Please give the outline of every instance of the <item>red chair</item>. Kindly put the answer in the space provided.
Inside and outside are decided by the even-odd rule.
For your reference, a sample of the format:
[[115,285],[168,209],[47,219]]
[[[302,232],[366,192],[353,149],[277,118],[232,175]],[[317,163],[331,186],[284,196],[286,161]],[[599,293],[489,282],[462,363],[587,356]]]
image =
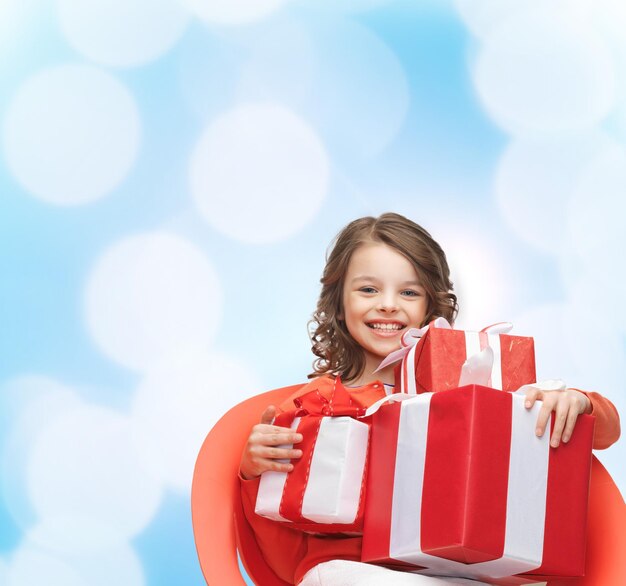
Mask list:
[[237,551],[248,574],[255,584],[266,586],[290,586],[279,578],[266,563],[259,550],[251,530],[243,514],[237,477],[240,459],[246,441],[253,425],[259,422],[262,413],[269,404],[279,405],[303,385],[295,385],[260,394],[244,401],[231,409],[220,419],[209,433],[202,446],[196,462],[192,485],[191,499],[193,531],[200,564],[206,582],[211,586],[239,586],[245,583],[238,566]]
[[[237,550],[248,574],[255,584],[263,586],[291,586],[276,575],[265,562],[243,513],[237,476],[241,453],[252,426],[260,420],[261,414],[269,404],[279,405],[302,385],[296,385],[264,393],[246,400],[229,410],[217,423],[208,435],[201,448],[194,471],[191,499],[193,528],[197,552],[204,577],[209,586],[240,586],[245,584],[238,565]],[[606,470],[597,459],[593,457],[589,507],[587,559],[587,577],[572,581],[562,581],[569,586],[626,586],[626,505],[617,487]],[[557,586],[561,581],[551,581],[549,586]]]

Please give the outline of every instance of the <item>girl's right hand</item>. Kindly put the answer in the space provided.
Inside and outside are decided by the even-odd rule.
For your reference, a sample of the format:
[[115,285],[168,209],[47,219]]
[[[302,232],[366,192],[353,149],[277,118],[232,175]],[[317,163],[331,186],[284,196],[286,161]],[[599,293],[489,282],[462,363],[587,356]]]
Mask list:
[[294,468],[290,462],[280,462],[277,460],[287,460],[301,457],[302,450],[278,447],[285,444],[294,444],[303,440],[302,435],[289,428],[272,425],[276,410],[274,406],[269,406],[262,415],[260,423],[255,425],[252,429],[242,456],[240,467],[241,476],[245,479],[252,479],[269,470],[288,472]]

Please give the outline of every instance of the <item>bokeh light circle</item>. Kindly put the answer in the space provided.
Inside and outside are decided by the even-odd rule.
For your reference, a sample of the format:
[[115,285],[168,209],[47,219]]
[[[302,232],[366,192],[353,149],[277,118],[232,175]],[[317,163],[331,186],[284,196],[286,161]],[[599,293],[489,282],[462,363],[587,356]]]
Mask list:
[[226,25],[245,25],[262,20],[276,11],[289,0],[212,0],[208,2],[204,0],[181,0],[184,5],[198,17],[209,24]]
[[28,494],[41,519],[67,517],[75,520],[75,538],[81,537],[84,542],[100,543],[100,537],[95,530],[102,526],[109,526],[124,539],[130,539],[144,529],[151,521],[160,505],[162,493],[161,484],[143,468],[136,454],[129,448],[132,444],[130,419],[109,409],[85,405],[68,411],[49,422],[40,432],[34,443],[28,464]]
[[411,99],[409,84],[406,71],[397,55],[387,43],[370,29],[354,21],[337,19],[312,28],[318,56],[318,67],[314,75],[310,101],[305,111],[310,119],[314,121],[335,157],[348,158],[373,158],[383,152],[399,134],[407,118]]
[[113,583],[128,586],[142,586],[146,583],[142,565],[132,546],[126,544],[87,554],[59,554],[38,546],[27,537],[12,555],[12,564],[7,572],[8,580],[0,583],[10,586],[31,586],[35,584],[44,584],[48,586],[109,586]]
[[89,330],[101,349],[110,357],[128,367],[142,371],[150,368],[164,359],[189,347],[202,348],[210,345],[221,317],[222,296],[220,282],[212,265],[201,250],[185,239],[167,232],[151,232],[128,237],[113,244],[96,262],[89,276],[85,293],[85,312]]
[[247,243],[267,243],[285,239],[302,229],[318,212],[327,194],[329,178],[329,162],[323,145],[313,130],[302,120],[285,108],[271,104],[248,104],[226,112],[206,128],[195,148],[191,159],[190,174],[191,189],[196,205],[203,217],[212,227],[233,238]]
[[[459,15],[474,35],[479,38],[486,38],[495,29],[508,20],[519,18],[530,11],[545,7],[546,0],[454,0],[454,4]],[[550,0],[550,7],[554,10],[559,10],[568,15],[585,16],[588,11],[588,0]]]
[[0,473],[0,490],[7,510],[19,528],[26,531],[38,521],[38,514],[29,498],[26,488],[28,471],[27,466],[34,443],[41,429],[52,419],[74,408],[81,406],[83,402],[75,390],[49,377],[27,374],[5,381],[0,388],[0,409],[10,423],[6,429],[6,435],[0,443],[1,450]]
[[626,250],[626,232],[623,221],[626,214],[626,148],[615,146],[606,150],[585,169],[567,211],[567,219],[572,247],[585,265],[605,274],[607,283],[619,295],[626,296],[626,276],[621,268],[624,263],[624,250]]
[[57,0],[59,18],[61,29],[72,46],[86,57],[104,65],[124,67],[142,65],[155,59],[168,51],[176,42],[185,30],[189,17],[188,11],[183,8],[178,0],[134,0],[130,2],[122,0]]
[[504,129],[513,134],[538,135],[566,133],[591,127],[601,121],[609,113],[615,98],[615,74],[611,53],[601,37],[580,21],[561,12],[547,8],[522,13],[516,18],[507,20],[487,37],[481,49],[473,72],[476,89],[489,115]]
[[615,144],[606,136],[596,131],[565,137],[539,139],[519,138],[510,143],[499,160],[494,187],[498,207],[510,228],[525,241],[543,251],[554,255],[571,246],[564,214],[575,191],[581,174],[601,153]]
[[261,387],[243,360],[237,360],[225,355],[199,353],[186,355],[168,364],[162,364],[144,377],[135,395],[132,410],[135,433],[134,439],[145,466],[175,490],[189,494],[195,461],[204,439],[219,417],[235,404],[259,391]]
[[125,178],[134,163],[140,143],[141,126],[139,114],[133,98],[126,88],[111,75],[92,67],[77,65],[59,65],[36,73],[21,85],[8,107],[5,120],[3,141],[7,164],[17,180],[32,195],[49,203],[68,206],[91,202],[109,193]]
[[46,586],[89,586],[89,581],[85,578],[69,563],[43,550],[26,545],[19,548],[12,554],[12,559],[8,574],[7,586],[32,586],[36,584],[46,584]]

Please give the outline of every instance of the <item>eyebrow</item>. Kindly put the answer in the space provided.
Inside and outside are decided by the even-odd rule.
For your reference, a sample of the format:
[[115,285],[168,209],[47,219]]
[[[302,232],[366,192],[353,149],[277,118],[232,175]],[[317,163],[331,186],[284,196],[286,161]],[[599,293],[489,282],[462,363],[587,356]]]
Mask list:
[[[365,275],[361,275],[363,276],[358,276],[352,279],[352,283],[360,281],[379,281],[376,277]],[[414,280],[409,280],[400,284],[403,286],[417,286],[422,287],[421,282]]]

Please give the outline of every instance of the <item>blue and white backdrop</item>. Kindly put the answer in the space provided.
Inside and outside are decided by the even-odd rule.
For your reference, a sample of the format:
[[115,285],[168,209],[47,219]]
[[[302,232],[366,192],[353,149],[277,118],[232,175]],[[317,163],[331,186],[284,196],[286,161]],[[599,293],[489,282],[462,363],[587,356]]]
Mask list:
[[[0,584],[18,585],[202,584],[191,533],[188,495],[195,455],[207,431],[228,407],[262,390],[303,381],[312,361],[305,325],[315,305],[326,247],[336,232],[350,219],[394,209],[427,227],[447,250],[461,304],[459,325],[475,329],[500,320],[514,321],[517,333],[535,335],[539,377],[561,377],[570,385],[603,392],[626,414],[625,355],[626,315],[626,202],[626,10],[621,0],[291,0],[3,0],[0,4],[0,115],[2,150],[0,165]],[[624,442],[599,455],[625,491]]]

